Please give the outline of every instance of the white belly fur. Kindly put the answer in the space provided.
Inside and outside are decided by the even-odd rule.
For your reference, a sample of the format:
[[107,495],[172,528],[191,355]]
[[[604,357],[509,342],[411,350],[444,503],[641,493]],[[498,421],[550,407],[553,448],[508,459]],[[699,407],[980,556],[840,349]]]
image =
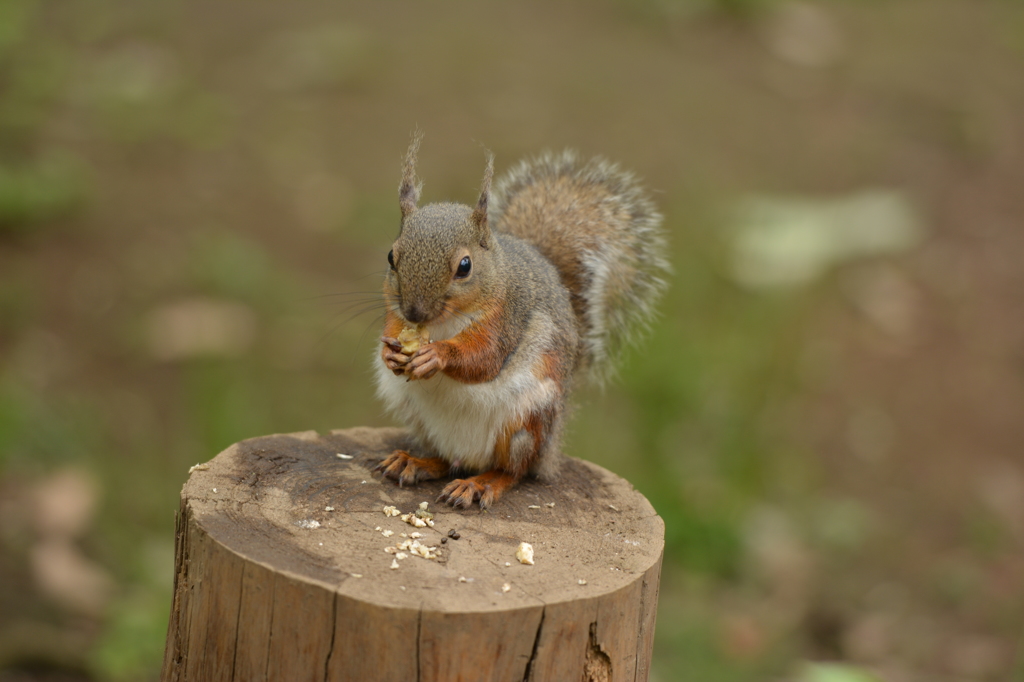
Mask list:
[[406,375],[396,376],[376,356],[377,392],[389,410],[415,432],[435,454],[450,462],[458,461],[468,469],[480,471],[493,467],[493,450],[498,436],[509,422],[518,422],[527,414],[550,404],[557,399],[558,387],[550,378],[538,378],[533,371],[540,359],[545,343],[543,338],[519,349],[495,380],[471,385],[459,382],[441,373],[427,380],[407,381]]

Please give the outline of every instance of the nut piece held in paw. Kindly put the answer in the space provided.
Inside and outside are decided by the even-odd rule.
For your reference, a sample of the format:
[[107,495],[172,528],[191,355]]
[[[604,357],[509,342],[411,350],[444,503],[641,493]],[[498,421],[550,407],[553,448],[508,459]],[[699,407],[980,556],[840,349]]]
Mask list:
[[407,326],[398,334],[397,339],[400,343],[402,353],[410,356],[416,353],[422,345],[429,343],[429,331],[427,327],[422,325],[417,325],[413,327]]

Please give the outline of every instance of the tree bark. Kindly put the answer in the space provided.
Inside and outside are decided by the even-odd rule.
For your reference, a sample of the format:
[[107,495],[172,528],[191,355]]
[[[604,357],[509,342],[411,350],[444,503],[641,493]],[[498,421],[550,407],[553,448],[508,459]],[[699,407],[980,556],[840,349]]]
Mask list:
[[[234,445],[192,473],[182,492],[176,531],[175,585],[162,680],[264,680],[474,682],[482,680],[620,682],[648,679],[665,527],[647,500],[622,479],[594,464],[567,458],[554,481],[524,480],[489,510],[455,510],[433,502],[446,481],[425,482],[405,489],[370,473],[374,464],[397,447],[416,451],[405,432],[397,429],[355,428],[321,436],[313,432],[255,438]],[[389,505],[414,513],[427,500],[435,526],[418,528],[382,512]],[[396,557],[395,545],[412,537],[436,549],[436,558]],[[523,540],[534,546],[534,566],[517,561],[516,549]]]

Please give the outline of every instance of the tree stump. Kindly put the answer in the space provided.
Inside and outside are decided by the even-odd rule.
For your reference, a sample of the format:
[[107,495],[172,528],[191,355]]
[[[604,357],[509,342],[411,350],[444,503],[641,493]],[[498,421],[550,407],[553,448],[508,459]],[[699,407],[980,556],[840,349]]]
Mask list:
[[[455,510],[433,502],[446,481],[425,482],[406,489],[370,473],[373,465],[397,447],[417,451],[403,430],[358,428],[322,435],[312,432],[262,437],[237,443],[195,470],[182,490],[177,524],[175,585],[162,680],[456,681],[504,680],[621,682],[648,679],[665,527],[647,500],[624,480],[591,463],[567,458],[556,481],[524,480],[490,509]],[[413,513],[426,500],[435,526],[418,528],[382,512],[388,504]],[[397,560],[394,546],[420,532],[419,543],[436,548],[433,560],[412,554]],[[515,553],[522,540],[534,546],[535,565],[520,564]]]

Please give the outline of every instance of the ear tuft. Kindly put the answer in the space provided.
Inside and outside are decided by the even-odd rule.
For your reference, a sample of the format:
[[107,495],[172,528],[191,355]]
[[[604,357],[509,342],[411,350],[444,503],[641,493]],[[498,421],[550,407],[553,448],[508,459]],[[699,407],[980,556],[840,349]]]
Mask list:
[[480,197],[471,217],[472,220],[479,230],[480,242],[481,247],[486,248],[490,247],[491,232],[488,223],[488,209],[492,180],[494,169],[494,156],[492,152],[487,152],[487,164],[485,170]]
[[422,131],[417,128],[414,133],[404,161],[402,179],[399,191],[399,202],[403,220],[416,210],[422,184],[416,176],[416,165],[418,152],[423,135]]

